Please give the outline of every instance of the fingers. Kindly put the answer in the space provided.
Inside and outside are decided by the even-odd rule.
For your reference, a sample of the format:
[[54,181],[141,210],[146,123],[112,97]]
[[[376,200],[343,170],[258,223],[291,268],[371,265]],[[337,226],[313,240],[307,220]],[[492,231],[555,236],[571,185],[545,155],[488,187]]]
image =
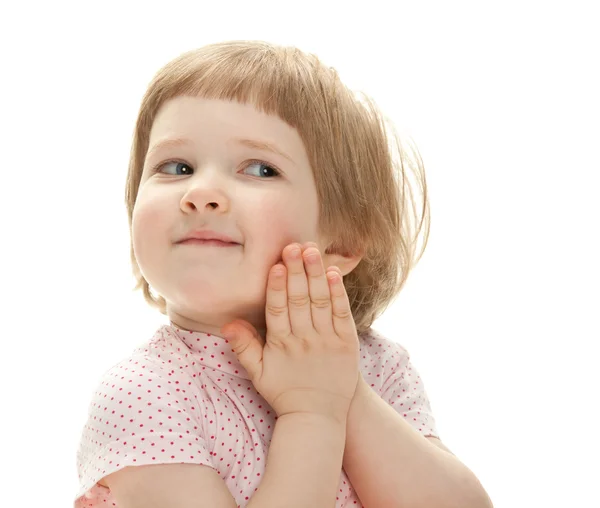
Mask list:
[[341,272],[338,267],[331,267],[327,272],[332,305],[332,316],[333,326],[336,334],[343,339],[356,340],[357,335],[355,322],[354,321],[348,296],[344,285]]
[[[335,266],[329,266],[326,270],[326,276],[331,304],[331,314],[329,318],[337,335],[343,338],[348,338],[355,341],[356,333],[356,326],[353,317],[349,300],[343,281],[343,275],[339,267]],[[302,247],[305,252],[312,247],[318,250],[318,245],[313,242],[305,242]],[[313,322],[319,321],[320,317],[315,318],[315,310],[313,306]],[[310,285],[311,277],[309,277],[309,287]],[[311,288],[311,301],[313,298]],[[318,289],[315,294],[320,294]],[[338,274],[337,277],[334,272]]]
[[311,302],[309,294],[309,288],[300,244],[292,244],[283,249],[283,260],[286,265],[288,274],[287,287],[287,297],[289,309],[289,320],[293,335],[303,339],[307,337],[313,329],[313,323],[311,313]]
[[356,330],[347,294],[344,286],[340,269],[334,266],[325,269],[321,255],[315,243],[311,242],[302,245],[292,244],[285,247],[282,254],[283,263],[276,264],[269,273],[266,302],[266,323],[270,338],[284,341],[291,336],[305,340],[316,331],[319,335],[328,335],[334,333],[340,336],[352,337],[356,334]]
[[288,309],[287,284],[287,268],[282,264],[278,263],[271,268],[268,277],[266,296],[265,317],[266,325],[270,341],[286,339],[291,333],[291,330]]
[[319,250],[314,247],[310,247],[303,251],[303,257],[308,284],[308,289],[313,327],[319,334],[330,334],[334,331],[332,317],[332,305],[329,285]]
[[263,346],[259,335],[254,326],[249,323],[242,320],[234,320],[233,322],[226,325],[220,330],[224,337],[228,339],[237,357],[252,379],[260,376],[262,372],[262,366]]

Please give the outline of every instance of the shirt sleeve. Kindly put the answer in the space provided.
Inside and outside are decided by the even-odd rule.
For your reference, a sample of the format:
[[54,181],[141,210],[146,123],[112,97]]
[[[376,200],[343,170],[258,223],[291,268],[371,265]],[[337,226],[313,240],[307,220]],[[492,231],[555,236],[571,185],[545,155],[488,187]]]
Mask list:
[[385,374],[386,376],[381,389],[381,397],[416,430],[426,437],[439,437],[429,399],[426,392],[424,384],[418,372],[411,362],[408,352],[400,344],[389,342],[391,346],[388,350],[389,355],[388,362],[390,366]]
[[108,489],[97,484],[102,478],[127,466],[173,463],[191,463],[214,467],[202,433],[200,403],[187,378],[181,374],[168,371],[145,356],[135,356],[116,365],[106,372],[93,395],[77,453],[77,468],[80,489],[76,497],[76,506],[95,506],[94,503],[82,503],[100,494],[106,495]]

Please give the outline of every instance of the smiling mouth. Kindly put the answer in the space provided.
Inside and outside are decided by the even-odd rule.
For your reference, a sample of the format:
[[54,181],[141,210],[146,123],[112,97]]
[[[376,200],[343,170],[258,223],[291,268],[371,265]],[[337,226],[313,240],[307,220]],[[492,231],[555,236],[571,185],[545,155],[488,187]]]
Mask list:
[[178,243],[184,245],[210,246],[219,247],[235,247],[241,245],[237,243],[224,242],[219,240],[213,239],[188,239]]

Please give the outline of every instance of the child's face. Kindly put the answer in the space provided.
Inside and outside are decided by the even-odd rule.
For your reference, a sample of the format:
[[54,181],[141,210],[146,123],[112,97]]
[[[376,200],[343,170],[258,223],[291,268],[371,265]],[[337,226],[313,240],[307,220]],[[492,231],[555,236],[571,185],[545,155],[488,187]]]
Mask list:
[[[268,270],[280,260],[283,248],[291,242],[317,241],[320,250],[325,247],[317,236],[318,202],[314,179],[305,148],[297,132],[279,118],[261,113],[252,106],[231,102],[188,97],[179,97],[166,103],[159,112],[153,125],[138,196],[133,213],[133,242],[135,254],[142,273],[153,289],[166,299],[169,318],[181,327],[217,334],[220,327],[236,318],[247,319],[260,330],[264,329],[265,295]],[[193,229],[209,229],[229,236],[241,244],[233,247],[176,244]],[[240,139],[265,142],[288,155],[291,160],[268,150],[236,141]],[[158,143],[183,137],[188,143],[157,148]],[[151,171],[158,164],[164,164],[158,174]],[[281,175],[266,167],[256,160],[276,168]]]

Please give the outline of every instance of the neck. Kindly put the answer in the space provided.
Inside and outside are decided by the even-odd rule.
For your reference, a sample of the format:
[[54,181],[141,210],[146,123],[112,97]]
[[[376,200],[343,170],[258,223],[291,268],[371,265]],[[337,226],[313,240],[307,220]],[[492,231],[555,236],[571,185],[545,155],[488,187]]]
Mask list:
[[170,320],[171,324],[182,330],[209,334],[222,337],[221,329],[226,325],[236,320],[242,320],[248,322],[256,329],[264,343],[266,335],[266,327],[263,319],[257,319],[257,316],[209,316],[213,319],[207,319],[207,316],[197,315],[192,315],[188,312],[178,312],[168,308],[167,313]]

